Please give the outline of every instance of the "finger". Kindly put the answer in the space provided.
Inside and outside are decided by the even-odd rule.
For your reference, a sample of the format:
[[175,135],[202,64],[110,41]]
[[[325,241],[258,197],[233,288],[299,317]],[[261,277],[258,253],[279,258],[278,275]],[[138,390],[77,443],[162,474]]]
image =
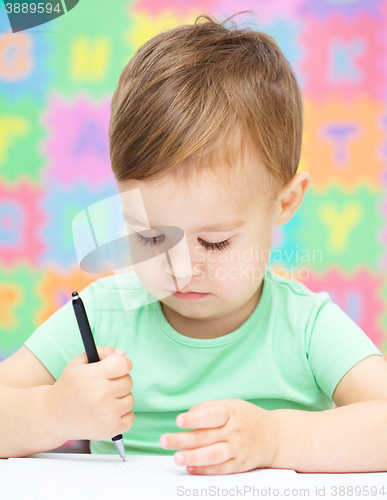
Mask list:
[[115,354],[115,349],[111,347],[107,346],[96,346],[96,347],[100,361],[113,354]]
[[125,432],[131,428],[135,419],[135,414],[131,411],[126,414],[121,416],[120,420],[125,427],[125,430],[120,433]]
[[213,404],[194,411],[181,414],[176,417],[176,422],[179,427],[185,427],[194,429],[201,428],[210,428],[224,426],[228,420],[231,412],[227,406],[219,404]]
[[125,375],[117,378],[110,381],[111,392],[115,397],[120,398],[130,393],[132,389],[133,385],[133,381],[131,376],[128,374]]
[[187,472],[193,475],[224,475],[239,472],[243,472],[236,469],[236,465],[235,458],[232,458],[222,463],[212,465],[204,466],[187,466]]
[[[108,346],[96,346],[97,353],[100,361],[108,356],[115,353],[115,349]],[[83,350],[79,355],[75,356],[71,361],[72,364],[89,364],[87,353]]]
[[[129,368],[128,368],[126,373],[129,373],[132,369],[133,368],[132,361],[131,362],[130,358],[126,357],[127,356],[119,355],[124,358],[125,358],[125,359],[127,363]],[[111,378],[111,380],[115,380],[115,378],[119,378],[125,375],[120,375],[120,376],[113,378]]]
[[208,446],[193,450],[175,453],[174,458],[175,462],[179,465],[204,466],[223,463],[233,457],[231,447],[228,442],[219,442]]
[[113,380],[119,377],[126,375],[132,368],[131,360],[127,357],[119,354],[112,354],[98,363],[103,367],[103,372],[106,378]]
[[195,410],[204,408],[209,406],[210,405],[214,404],[219,402],[220,401],[210,400],[208,401],[203,401],[191,407],[188,411],[195,411]]
[[226,440],[225,439],[223,428],[213,428],[215,429],[194,430],[162,435],[160,438],[160,445],[165,449],[195,449]]
[[188,411],[194,411],[197,409],[201,409],[210,406],[210,405],[222,403],[227,401],[231,398],[226,398],[228,399],[214,400],[209,400],[201,402],[191,407]]
[[129,393],[129,394],[123,397],[116,400],[116,402],[118,409],[119,414],[122,416],[132,411],[135,402],[134,397],[132,393]]

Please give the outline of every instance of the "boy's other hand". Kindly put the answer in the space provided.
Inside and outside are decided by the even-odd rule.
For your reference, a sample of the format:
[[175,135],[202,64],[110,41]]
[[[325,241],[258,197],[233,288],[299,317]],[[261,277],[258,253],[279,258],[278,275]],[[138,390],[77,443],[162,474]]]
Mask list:
[[[274,461],[278,450],[276,422],[272,413],[242,399],[230,398],[221,400],[205,401],[191,407],[187,413],[180,414],[176,420],[177,425],[195,430],[162,435],[160,441],[162,448],[188,450],[174,454],[176,464],[187,466],[187,471],[193,474],[227,474],[244,472],[258,468],[269,468]],[[163,437],[167,438],[169,444],[165,447]],[[185,421],[180,425],[181,416]],[[182,457],[183,461],[178,460]]]
[[107,440],[126,431],[132,426],[134,419],[132,409],[134,405],[134,398],[131,392],[133,384],[132,379],[129,373],[132,369],[132,362],[124,353],[120,354],[116,353],[114,348],[103,346],[96,346],[100,362],[89,363],[86,352],[81,353],[70,361],[59,378],[47,394],[47,411],[57,426],[59,435],[66,440],[88,439],[93,440]]

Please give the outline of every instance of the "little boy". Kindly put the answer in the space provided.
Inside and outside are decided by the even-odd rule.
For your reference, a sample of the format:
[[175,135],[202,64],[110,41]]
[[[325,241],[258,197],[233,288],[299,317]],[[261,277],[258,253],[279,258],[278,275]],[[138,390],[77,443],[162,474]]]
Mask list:
[[[297,172],[301,150],[303,116],[301,92],[291,67],[273,38],[259,31],[229,29],[205,15],[204,21],[162,32],[144,44],[124,69],[112,100],[109,134],[112,167],[120,194],[139,189],[148,220],[135,220],[131,211],[125,213],[127,224],[138,237],[130,251],[161,245],[167,237],[161,226],[182,228],[189,251],[188,260],[176,250],[167,265],[151,261],[127,275],[126,293],[139,307],[125,312],[114,275],[97,280],[80,292],[102,361],[88,364],[70,300],[27,339],[24,347],[0,365],[0,401],[7,402],[0,439],[3,456],[20,456],[50,449],[72,439],[90,439],[91,453],[117,453],[110,437],[123,433],[126,454],[169,454],[191,474],[228,474],[260,468],[285,468],[303,472],[387,471],[387,362],[366,334],[331,300],[327,292],[313,293],[300,281],[278,275],[268,267],[274,228],[288,222],[298,209],[312,180],[307,172]],[[149,304],[149,295],[164,297]],[[128,356],[113,351],[120,347]],[[6,437],[18,435],[17,442]]]

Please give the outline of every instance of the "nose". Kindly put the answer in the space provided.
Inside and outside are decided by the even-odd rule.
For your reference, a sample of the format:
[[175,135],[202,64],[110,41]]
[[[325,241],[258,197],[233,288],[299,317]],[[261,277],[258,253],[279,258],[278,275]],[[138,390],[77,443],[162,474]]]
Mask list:
[[[204,260],[201,255],[199,257],[193,249],[189,247],[186,237],[184,237],[182,241],[168,252],[170,256],[167,256],[168,265],[165,266],[165,272],[170,274],[176,278],[184,279],[184,281],[191,279],[193,275],[198,274],[198,262],[202,262]],[[192,256],[196,256],[196,259],[193,259]]]

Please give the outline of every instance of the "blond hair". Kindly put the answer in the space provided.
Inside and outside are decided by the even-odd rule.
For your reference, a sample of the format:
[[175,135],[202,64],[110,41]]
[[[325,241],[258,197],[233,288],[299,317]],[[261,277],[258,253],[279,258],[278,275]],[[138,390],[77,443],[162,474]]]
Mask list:
[[[296,173],[301,153],[303,118],[302,95],[293,70],[274,38],[264,32],[247,29],[237,29],[235,25],[228,29],[224,25],[232,16],[221,23],[207,15],[197,16],[194,24],[180,26],[158,34],[142,45],[123,70],[111,102],[111,117],[109,129],[110,155],[112,170],[118,180],[157,178],[171,172],[189,173],[188,165],[195,159],[195,171],[200,167],[216,167],[225,173],[239,159],[251,153],[265,164],[264,180],[260,184],[265,190],[287,184]],[[202,18],[206,20],[202,23],[197,22]]]

